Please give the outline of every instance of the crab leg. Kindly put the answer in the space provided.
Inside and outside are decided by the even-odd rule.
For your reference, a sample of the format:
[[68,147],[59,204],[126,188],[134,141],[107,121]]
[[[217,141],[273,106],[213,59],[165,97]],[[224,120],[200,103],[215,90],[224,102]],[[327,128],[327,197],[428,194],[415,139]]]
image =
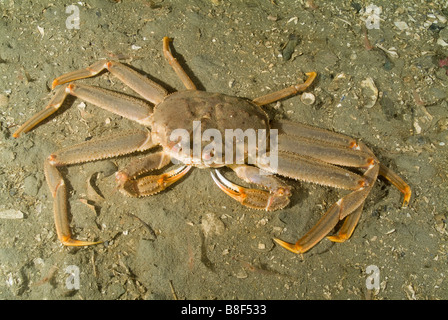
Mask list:
[[[330,163],[347,166],[351,166],[348,160],[347,152],[351,153],[350,158],[356,154],[348,150],[341,152],[340,157],[331,158],[331,150],[337,146],[345,149],[357,151],[360,160],[364,159],[370,162],[369,157],[373,158],[374,156],[371,150],[364,144],[346,135],[315,127],[299,123],[282,120],[280,121],[273,121],[270,128],[279,130],[279,149],[288,150],[291,152],[298,152],[302,153],[302,149],[298,150],[299,148],[292,143],[283,142],[283,147],[281,147],[281,138],[284,135],[288,136],[283,140],[293,140],[293,137],[315,141],[315,145],[314,149],[317,150],[322,143],[329,148],[324,152],[317,152],[316,155],[311,155]],[[381,164],[379,174],[391,182],[404,196],[403,207],[407,206],[410,200],[411,194],[411,190],[408,184],[400,177],[390,169]],[[338,163],[341,159],[344,163]],[[304,153],[308,150],[303,150]],[[366,167],[361,165],[360,167]]]
[[[366,179],[357,174],[340,167],[332,165],[316,159],[301,155],[282,151],[279,150],[277,154],[277,165],[274,167],[261,161],[257,163],[258,167],[268,172],[286,177],[322,185],[349,190],[356,190],[360,187],[366,185]],[[265,155],[270,158],[270,152]]]
[[234,199],[238,201],[242,204],[251,208],[269,211],[273,211],[283,208],[289,204],[290,191],[291,187],[286,184],[275,176],[264,173],[259,169],[255,167],[244,165],[230,165],[229,167],[242,179],[247,182],[256,184],[269,190],[268,191],[246,188],[235,184],[226,179],[218,170],[211,171],[212,178],[219,188]]
[[[316,225],[294,244],[289,243],[275,238],[274,241],[286,249],[294,253],[304,253],[315,245],[325,237],[336,225],[339,221],[347,217],[339,233],[332,238],[330,236],[330,240],[335,241],[343,241],[350,236],[354,229],[358,220],[364,202],[371,190],[374,184],[379,171],[379,164],[372,164],[370,168],[365,172],[364,177],[366,181],[365,185],[350,193],[339,200],[328,210],[316,224]],[[356,214],[352,219],[349,214]]]
[[278,137],[278,150],[297,154],[317,159],[331,164],[345,166],[362,168],[363,167],[367,167],[372,160],[372,154],[370,153],[341,146],[318,141],[306,138],[298,137],[290,135],[280,134]]
[[276,121],[271,121],[271,129],[277,129],[279,135],[284,134],[312,140],[317,141],[325,142],[325,143],[339,146],[349,148],[353,148],[357,144],[356,140],[349,136],[320,128],[296,122],[289,121],[285,120],[280,120]]
[[402,207],[407,207],[408,204],[410,200],[412,192],[410,186],[399,176],[389,168],[385,166],[382,164],[380,164],[380,169],[379,174],[384,177],[389,181],[400,191],[404,194],[404,197]]
[[282,99],[296,94],[305,91],[312,83],[317,76],[317,72],[310,72],[305,74],[309,77],[303,84],[297,84],[275,92],[257,98],[252,101],[259,106],[262,106]]
[[346,217],[343,224],[337,232],[337,233],[331,236],[327,236],[327,240],[328,239],[334,242],[338,242],[341,243],[349,239],[353,233],[355,228],[356,227],[361,216],[363,210],[364,204],[361,204],[358,208],[354,210],[351,214]]
[[147,150],[155,145],[151,140],[149,132],[137,130],[126,132],[100,139],[92,140],[70,147],[62,149],[50,155],[45,161],[44,166],[46,179],[51,193],[54,199],[54,217],[58,237],[63,244],[69,246],[84,246],[100,243],[72,239],[68,220],[67,199],[67,193],[65,183],[63,178],[57,167],[101,159],[109,158],[138,151]]
[[136,92],[146,100],[156,104],[160,103],[165,97],[168,94],[166,90],[158,84],[127,66],[119,62],[105,60],[103,61],[99,61],[86,68],[67,73],[58,77],[53,81],[52,86],[53,90],[57,86],[66,83],[71,82],[75,80],[82,79],[94,76],[105,70],[109,71],[126,85]]
[[165,173],[158,175],[151,175],[142,177],[138,177],[150,171],[163,168],[168,165],[171,158],[161,151],[136,160],[132,162],[125,168],[116,173],[116,180],[120,191],[124,194],[133,197],[141,197],[155,194],[163,190],[183,177],[191,168],[191,166],[183,166]]
[[172,39],[168,37],[164,37],[163,40],[163,51],[164,55],[168,62],[172,67],[181,81],[188,90],[196,90],[196,87],[193,82],[176,59],[173,56],[170,50],[169,43]]
[[53,97],[50,101],[46,108],[35,114],[18,128],[13,134],[14,139],[15,138],[19,137],[21,133],[25,133],[29,131],[33,128],[38,124],[58,110],[62,103],[65,99],[67,95],[65,88],[59,88]]
[[150,124],[152,113],[152,107],[143,101],[117,92],[97,87],[71,83],[64,86],[60,87],[45,109],[36,114],[17,129],[13,136],[17,137],[22,133],[26,133],[39,123],[59,109],[68,95],[75,96],[85,101],[93,104],[106,110],[142,124],[146,126]]

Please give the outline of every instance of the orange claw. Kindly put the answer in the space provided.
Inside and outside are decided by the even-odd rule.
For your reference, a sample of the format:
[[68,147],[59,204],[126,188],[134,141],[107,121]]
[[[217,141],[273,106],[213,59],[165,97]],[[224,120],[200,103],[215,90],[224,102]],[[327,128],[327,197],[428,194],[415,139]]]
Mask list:
[[402,206],[405,207],[407,207],[410,201],[410,200],[412,193],[411,188],[409,186],[405,186],[402,192],[404,193],[404,197]]
[[214,181],[221,190],[234,199],[241,203],[243,203],[247,196],[245,192],[244,193],[245,188],[242,187],[232,183],[223,177],[221,173],[217,170],[213,170],[215,171],[211,171],[211,175]]
[[60,83],[59,84],[58,79],[54,79],[52,83],[52,90],[54,90],[56,86],[58,86]]
[[301,254],[305,252],[307,250],[303,250],[302,246],[301,246],[297,244],[292,244],[284,241],[277,238],[273,238],[274,241],[281,246],[286,249],[294,253],[299,254],[299,253]]
[[296,94],[300,92],[305,91],[313,82],[317,76],[317,72],[310,72],[306,74],[308,77],[304,83],[293,85],[278,91],[274,92],[268,94],[257,98],[252,101],[259,106],[262,106]]
[[103,243],[103,241],[99,241],[93,242],[89,241],[85,241],[73,239],[69,236],[61,236],[59,239],[63,245],[68,246],[86,246],[98,244]]
[[279,192],[275,193],[268,192],[263,190],[246,188],[235,184],[224,178],[220,172],[216,169],[210,173],[214,181],[222,191],[223,191],[228,195],[242,204],[253,209],[271,211],[282,209],[289,204],[289,193],[284,189],[279,190]]
[[301,87],[300,89],[301,91],[306,89],[307,88],[312,84],[315,79],[317,75],[317,73],[313,71],[314,72],[309,72],[304,74],[308,76],[308,77],[304,84],[300,85],[304,87]]
[[84,69],[73,71],[62,75],[56,78],[52,83],[52,89],[59,85],[77,80],[86,78],[91,77],[96,75],[108,67],[108,61],[101,60]]
[[410,201],[410,200],[412,193],[410,186],[399,176],[389,168],[382,164],[380,164],[380,169],[379,174],[383,176],[384,177],[396,187],[399,191],[403,193],[404,197],[402,207],[407,207]]

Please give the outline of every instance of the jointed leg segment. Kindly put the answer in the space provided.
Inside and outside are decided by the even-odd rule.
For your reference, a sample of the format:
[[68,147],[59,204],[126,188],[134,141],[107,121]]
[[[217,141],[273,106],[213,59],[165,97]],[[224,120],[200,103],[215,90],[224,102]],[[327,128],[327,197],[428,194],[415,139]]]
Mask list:
[[[324,152],[315,153],[318,158],[332,164],[357,167],[366,168],[370,165],[371,161],[374,157],[373,152],[362,143],[346,135],[315,127],[304,124],[283,120],[271,122],[271,128],[279,130],[279,149],[284,151],[297,152],[297,144],[291,143],[287,144],[288,140],[294,141],[295,138],[299,140],[311,141],[315,141],[315,150],[321,146],[325,146]],[[404,196],[403,207],[408,205],[411,195],[411,190],[408,184],[394,172],[382,164],[380,164],[379,174],[391,182]],[[341,152],[339,157],[331,159],[328,155],[335,148],[342,148],[346,150]],[[352,161],[357,159],[361,161],[366,160],[365,165],[354,165]],[[308,150],[303,150],[303,152],[308,152]],[[282,138],[283,134],[287,137]],[[314,157],[311,153],[310,156]]]
[[305,74],[309,77],[303,84],[297,84],[275,92],[266,95],[255,99],[252,101],[257,105],[261,106],[277,101],[304,91],[312,84],[317,75],[317,72],[310,72]]
[[67,73],[58,77],[53,81],[52,86],[53,90],[57,86],[66,83],[81,79],[92,77],[105,70],[107,70],[136,92],[145,99],[155,104],[160,103],[168,93],[164,88],[127,66],[119,62],[106,60],[104,61],[99,61],[86,68]]
[[[293,158],[297,157],[297,153],[311,157],[315,166],[319,166],[320,160],[337,165],[358,167],[367,169],[357,189],[347,188],[356,190],[342,198],[331,207],[312,229],[294,244],[275,239],[278,244],[295,253],[303,253],[310,249],[332,230],[340,220],[345,219],[343,224],[336,234],[328,237],[329,241],[342,242],[350,238],[359,220],[365,199],[371,190],[376,180],[378,174],[383,175],[404,194],[404,206],[408,203],[412,192],[409,187],[400,177],[378,162],[372,151],[363,144],[348,136],[309,126],[285,121],[273,122],[272,127],[279,130],[279,167],[284,169],[278,173],[285,174],[289,165],[296,164],[303,169],[299,161],[294,160],[289,164],[280,164],[282,157],[282,152],[290,152]],[[329,181],[334,182],[336,171],[331,170],[327,173],[318,168],[313,176],[318,180],[314,182],[330,185]],[[299,174],[297,177],[303,180],[306,176]],[[337,159],[331,154],[335,152],[338,154]],[[335,187],[344,187],[344,182]],[[301,173],[296,168],[293,172]]]
[[[17,129],[13,136],[17,137],[22,133],[26,133],[38,124],[58,110],[68,95],[72,95],[114,113],[147,126],[151,123],[152,108],[147,103],[135,98],[109,90],[91,86],[70,83],[58,88],[54,96],[50,101],[46,108],[36,114]],[[167,94],[166,90],[155,83],[126,66],[118,62],[104,62],[100,61],[87,68],[68,73],[55,79],[52,86],[55,86],[79,79],[94,76],[106,68],[143,97],[147,100],[156,104],[163,100]]]
[[184,85],[188,90],[196,90],[196,87],[193,82],[184,70],[179,63],[176,58],[174,58],[171,52],[169,46],[169,42],[172,40],[168,37],[164,37],[163,40],[163,52],[165,57]]
[[328,239],[338,242],[342,242],[349,238],[353,232],[359,219],[364,202],[371,190],[375,182],[380,167],[377,163],[367,170],[364,175],[367,182],[366,185],[361,187],[357,190],[350,193],[339,200],[334,204],[330,208],[311,230],[310,230],[294,244],[288,243],[279,239],[274,239],[278,244],[292,252],[297,253],[303,253],[310,249],[331,232],[339,221],[345,218],[344,224],[336,235]]
[[151,141],[149,132],[135,130],[104,138],[86,142],[70,147],[62,149],[52,154],[45,160],[44,167],[47,184],[54,199],[54,216],[56,227],[58,237],[63,244],[69,246],[83,246],[95,244],[100,242],[83,241],[72,239],[68,220],[67,199],[67,192],[64,180],[60,172],[57,167],[113,157],[132,152],[146,150],[154,146]]

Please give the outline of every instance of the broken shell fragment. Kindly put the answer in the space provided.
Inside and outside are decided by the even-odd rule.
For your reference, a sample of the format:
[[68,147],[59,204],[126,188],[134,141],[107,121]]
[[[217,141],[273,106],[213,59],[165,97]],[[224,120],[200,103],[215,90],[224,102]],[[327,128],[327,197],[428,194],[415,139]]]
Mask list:
[[24,218],[24,214],[19,210],[13,209],[8,209],[6,210],[0,211],[0,218],[3,219],[22,219]]
[[342,72],[342,73],[337,74],[333,79],[331,83],[329,84],[328,89],[331,92],[335,92],[342,88],[342,87],[346,86],[347,83],[350,79],[350,77],[346,74]]
[[395,47],[391,47],[388,49],[387,49],[383,46],[377,42],[376,47],[382,50],[386,53],[391,57],[393,58],[397,58],[399,57]]
[[369,77],[362,81],[361,80],[362,93],[365,99],[365,107],[368,108],[372,108],[375,104],[378,98],[378,90],[372,78],[370,77]]
[[301,95],[301,101],[306,105],[312,105],[315,101],[315,97],[313,93],[306,92]]
[[[105,200],[103,196],[96,190],[97,187],[93,185],[93,180],[96,180],[98,176],[98,173],[93,173],[87,180],[87,196],[88,200],[91,200],[97,203],[101,202]],[[95,179],[92,178],[96,177],[95,178]]]

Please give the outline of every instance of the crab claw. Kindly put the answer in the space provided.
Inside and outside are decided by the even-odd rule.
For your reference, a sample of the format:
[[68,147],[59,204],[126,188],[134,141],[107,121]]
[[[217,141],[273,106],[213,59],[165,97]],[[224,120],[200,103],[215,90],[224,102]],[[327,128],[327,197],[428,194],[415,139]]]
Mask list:
[[290,193],[285,190],[278,190],[275,192],[270,192],[262,190],[246,188],[233,183],[226,179],[217,169],[211,171],[211,175],[214,181],[222,191],[245,206],[255,209],[261,210],[272,211],[284,208],[285,206],[289,204],[289,197]]
[[178,168],[162,174],[158,175],[150,175],[139,178],[134,179],[124,172],[120,171],[116,173],[116,177],[117,185],[118,189],[124,194],[133,197],[139,197],[152,195],[158,193],[162,191],[177,181],[185,175],[193,166],[183,166]]

